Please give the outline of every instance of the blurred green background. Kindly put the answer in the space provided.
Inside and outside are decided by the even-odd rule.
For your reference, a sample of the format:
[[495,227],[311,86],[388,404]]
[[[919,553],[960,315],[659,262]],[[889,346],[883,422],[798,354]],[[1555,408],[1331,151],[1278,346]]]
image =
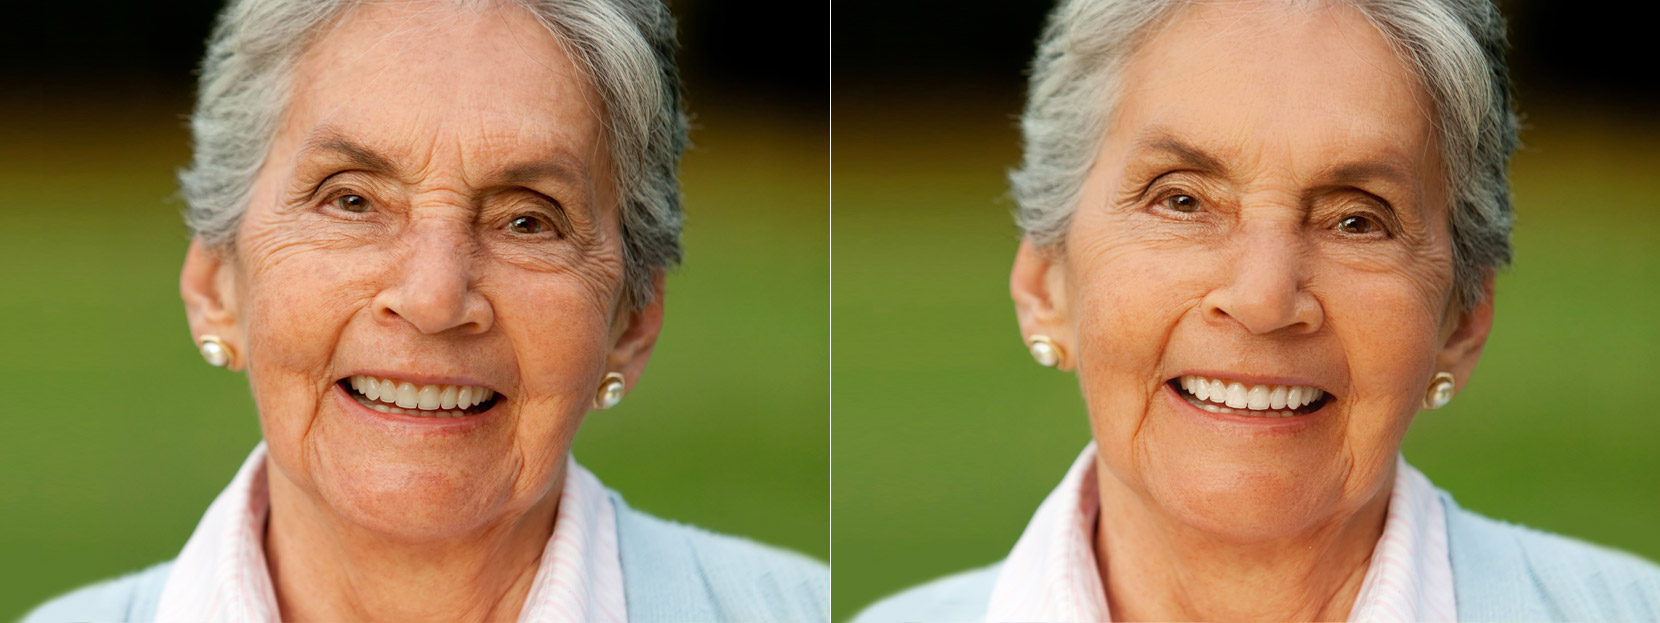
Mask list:
[[[953,5],[927,0],[896,5],[872,0],[837,1],[833,78],[833,521],[835,565],[834,614],[841,621],[876,599],[923,581],[1001,560],[1090,436],[1075,377],[1038,367],[1023,347],[1007,292],[1007,274],[1018,242],[1003,174],[1018,161],[1022,72],[1046,2]],[[1516,263],[1498,281],[1496,326],[1474,380],[1448,408],[1420,417],[1406,441],[1406,457],[1466,507],[1484,514],[1660,558],[1660,424],[1652,388],[1660,358],[1660,101],[1654,84],[1631,84],[1656,58],[1637,43],[1604,36],[1572,3],[1501,3],[1511,21],[1526,148],[1513,159]]]
[[[85,51],[86,32],[54,43],[56,31],[85,24],[52,13],[36,23],[38,44],[63,47],[70,56],[11,55],[0,80],[0,346],[0,388],[8,399],[0,452],[0,620],[11,620],[55,593],[175,557],[206,508],[260,437],[245,377],[205,366],[192,345],[177,290],[178,271],[188,240],[172,175],[190,153],[183,118],[190,106],[190,73],[215,2],[185,2],[147,10],[142,2],[104,8],[134,13],[124,24],[147,23],[147,11],[178,13],[179,22],[112,32],[111,37],[146,37],[96,54]],[[669,277],[665,328],[645,377],[620,407],[589,418],[576,443],[576,457],[635,507],[657,515],[798,550],[821,559],[829,558],[828,148],[825,39],[796,34],[803,55],[817,55],[816,74],[775,76],[766,61],[733,66],[722,27],[717,2],[673,2],[682,19],[687,88],[695,128],[682,171],[687,213],[685,266]]]

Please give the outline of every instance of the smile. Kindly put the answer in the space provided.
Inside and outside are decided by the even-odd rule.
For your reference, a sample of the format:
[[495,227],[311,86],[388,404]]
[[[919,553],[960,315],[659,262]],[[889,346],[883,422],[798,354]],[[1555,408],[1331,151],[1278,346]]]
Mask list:
[[1316,412],[1328,402],[1331,397],[1321,389],[1304,386],[1262,385],[1248,385],[1234,380],[1190,375],[1172,379],[1170,383],[1182,397],[1195,406],[1210,412],[1261,417],[1291,417]]
[[361,404],[371,409],[384,413],[441,418],[455,418],[478,414],[489,410],[497,401],[498,397],[492,389],[475,386],[437,385],[420,385],[405,380],[364,375],[355,375],[341,380],[340,384],[349,390],[349,394]]

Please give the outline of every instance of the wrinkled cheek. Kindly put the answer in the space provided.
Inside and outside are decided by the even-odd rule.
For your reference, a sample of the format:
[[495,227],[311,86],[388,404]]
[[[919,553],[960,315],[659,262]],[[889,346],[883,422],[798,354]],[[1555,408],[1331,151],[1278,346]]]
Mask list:
[[266,438],[275,445],[301,435],[326,398],[331,380],[323,378],[339,323],[329,322],[319,313],[327,304],[295,294],[294,288],[275,287],[289,284],[280,274],[262,277],[261,287],[252,289],[247,300],[245,328],[249,382]]
[[1156,265],[1116,262],[1092,272],[1073,303],[1079,353],[1078,374],[1097,440],[1129,444],[1142,426],[1160,384],[1159,365],[1171,330],[1185,308],[1170,275]]

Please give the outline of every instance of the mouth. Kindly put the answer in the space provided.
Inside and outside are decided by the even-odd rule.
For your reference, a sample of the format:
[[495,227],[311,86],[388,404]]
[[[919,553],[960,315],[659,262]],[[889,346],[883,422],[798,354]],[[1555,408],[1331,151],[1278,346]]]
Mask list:
[[460,418],[484,413],[506,399],[491,389],[479,386],[451,385],[424,385],[396,378],[355,375],[341,379],[337,382],[351,397],[366,407],[384,413],[437,418]]
[[1196,407],[1212,413],[1271,418],[1284,418],[1312,414],[1336,399],[1332,395],[1318,388],[1308,386],[1254,385],[1224,378],[1188,375],[1171,379],[1167,383],[1177,394]]

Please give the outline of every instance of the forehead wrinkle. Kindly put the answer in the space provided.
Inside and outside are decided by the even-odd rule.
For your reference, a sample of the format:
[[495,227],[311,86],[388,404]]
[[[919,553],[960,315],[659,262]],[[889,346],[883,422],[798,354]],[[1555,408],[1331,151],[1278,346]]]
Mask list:
[[[380,3],[370,3],[363,6],[354,7],[328,25],[307,51],[295,73],[297,77],[309,77],[313,83],[319,78],[343,67],[361,67],[385,45],[387,41],[417,30],[419,17],[423,14],[423,10],[407,10],[392,27],[382,31],[365,45],[356,46],[335,40],[339,33],[347,31],[347,27],[362,28],[363,24],[358,24],[365,8],[400,8]],[[398,64],[389,60],[377,63],[372,74],[354,82],[353,97],[339,99],[318,110],[317,119],[331,119],[348,107],[352,100],[364,97],[370,88]],[[408,50],[410,42],[406,41],[396,49],[384,51],[388,59],[402,58]],[[309,99],[315,99],[316,85],[312,84],[307,88],[295,88],[296,95],[304,94]],[[326,55],[337,55],[336,59],[323,66],[319,66]],[[338,128],[324,124],[338,136],[345,136]],[[289,115],[299,108],[291,105]]]
[[[588,113],[598,124],[599,132],[588,156],[592,159],[600,157],[602,151],[609,148],[608,137],[614,128],[606,114],[604,98],[600,92],[600,86],[591,80],[593,70],[579,50],[574,49],[555,29],[548,27],[539,16],[522,7],[513,7],[531,14],[533,22],[540,28],[529,32],[533,35],[547,35],[556,47],[554,57],[563,57],[573,71],[567,77],[565,68],[557,67],[546,57],[537,54],[535,49],[523,36],[520,28],[510,28],[511,39],[530,61],[541,67],[551,75],[568,79],[577,86],[576,91]],[[588,175],[585,166],[581,180],[592,194],[593,178]],[[618,165],[614,162],[610,164],[614,168]]]
[[1392,155],[1379,159],[1367,159],[1355,161],[1334,163],[1324,168],[1319,174],[1319,179],[1328,180],[1332,183],[1343,185],[1356,185],[1369,181],[1381,181],[1405,188],[1412,188],[1416,179],[1412,168],[1402,163]]
[[488,179],[498,181],[503,184],[524,185],[540,180],[552,178],[566,183],[587,188],[591,180],[586,163],[582,160],[563,150],[555,149],[543,159],[501,165],[490,171]]
[[315,128],[301,148],[298,159],[303,161],[322,153],[338,155],[357,167],[375,172],[387,174],[396,174],[400,171],[390,158],[374,149],[355,140],[338,127],[328,124],[323,124]]
[[1131,160],[1140,160],[1152,155],[1163,155],[1171,157],[1185,167],[1208,173],[1227,174],[1229,170],[1228,166],[1218,157],[1193,144],[1178,137],[1176,133],[1165,127],[1155,125],[1142,131],[1132,145]]

